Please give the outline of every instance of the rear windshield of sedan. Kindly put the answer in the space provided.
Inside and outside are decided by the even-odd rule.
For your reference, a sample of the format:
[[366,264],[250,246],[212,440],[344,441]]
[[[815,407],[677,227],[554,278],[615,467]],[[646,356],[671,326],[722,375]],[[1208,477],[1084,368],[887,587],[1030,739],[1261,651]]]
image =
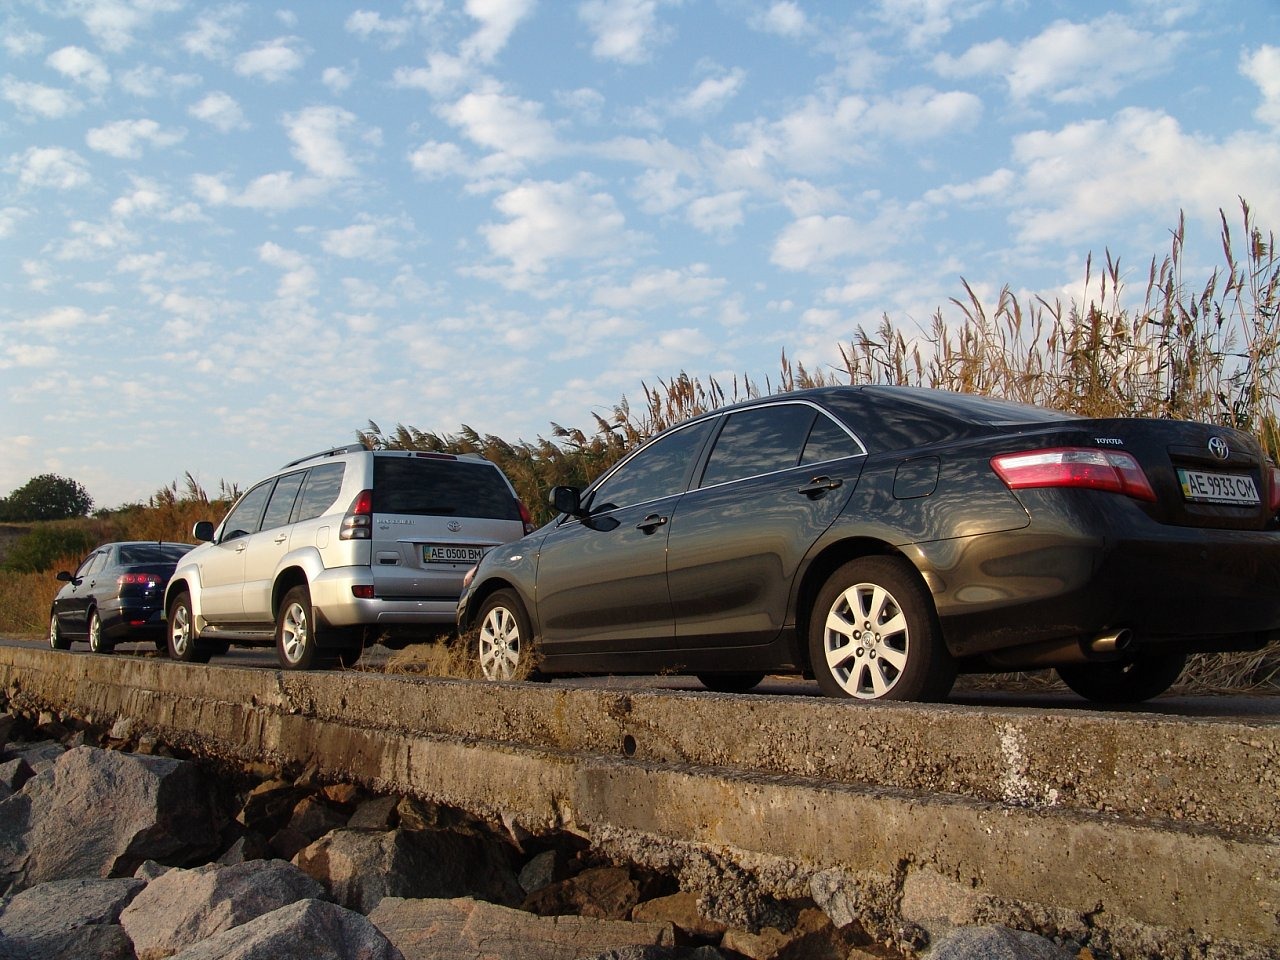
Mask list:
[[883,389],[871,386],[864,388],[867,393],[901,399],[915,406],[935,410],[939,413],[973,423],[991,426],[1061,421],[1081,418],[1077,414],[983,396],[906,387]]
[[175,563],[191,550],[191,546],[184,544],[158,543],[146,543],[121,546],[119,550],[119,563],[124,564],[165,563]]
[[373,513],[430,516],[451,516],[508,520],[521,520],[518,503],[498,471],[491,465],[460,460],[442,460],[408,457],[374,457]]

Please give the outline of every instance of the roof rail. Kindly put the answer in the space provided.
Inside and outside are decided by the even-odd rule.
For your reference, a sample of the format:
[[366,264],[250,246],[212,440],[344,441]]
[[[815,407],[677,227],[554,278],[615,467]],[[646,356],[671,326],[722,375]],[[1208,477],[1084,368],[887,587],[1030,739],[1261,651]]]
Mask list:
[[320,451],[291,461],[283,465],[280,469],[285,469],[313,459],[363,451],[367,449],[362,443],[354,443],[343,446]]

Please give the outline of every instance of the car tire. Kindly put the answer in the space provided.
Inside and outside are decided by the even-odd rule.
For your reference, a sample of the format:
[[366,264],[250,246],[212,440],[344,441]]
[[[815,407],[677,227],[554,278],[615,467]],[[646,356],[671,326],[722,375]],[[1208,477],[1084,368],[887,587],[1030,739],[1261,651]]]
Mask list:
[[69,650],[71,647],[71,642],[65,635],[60,627],[56,613],[51,610],[48,640],[51,650]]
[[1077,664],[1058,667],[1056,671],[1063,683],[1074,692],[1088,700],[1099,703],[1136,703],[1148,700],[1168,690],[1177,680],[1186,664],[1187,657],[1185,653],[1147,652],[1124,662]]
[[954,683],[957,666],[945,647],[931,598],[913,568],[895,557],[871,556],[850,561],[833,572],[816,599],[809,626],[809,651],[811,667],[824,695],[872,700],[930,701],[944,699]]
[[314,614],[308,587],[304,585],[298,585],[288,590],[282,600],[276,616],[275,633],[277,656],[280,666],[287,670],[309,670],[321,665],[322,657],[317,646]]
[[744,693],[753,689],[761,683],[766,675],[762,672],[741,672],[740,673],[700,674],[696,675],[701,684],[708,690],[721,693]]
[[90,651],[94,653],[109,654],[114,652],[114,644],[103,637],[101,620],[96,610],[89,613],[87,635]]
[[167,646],[170,657],[176,661],[191,663],[207,663],[211,654],[200,645],[189,594],[184,591],[175,596],[169,606],[166,619],[167,629]]
[[532,632],[528,615],[519,596],[510,590],[497,590],[485,600],[479,611],[476,652],[482,675],[485,680],[506,681],[526,678],[531,665],[532,649]]

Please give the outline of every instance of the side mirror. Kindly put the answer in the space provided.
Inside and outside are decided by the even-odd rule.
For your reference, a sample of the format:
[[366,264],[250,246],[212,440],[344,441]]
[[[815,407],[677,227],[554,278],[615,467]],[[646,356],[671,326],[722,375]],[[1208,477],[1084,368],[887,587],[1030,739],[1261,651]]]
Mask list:
[[74,578],[73,574],[67,571],[61,571],[56,574],[56,580],[62,582],[74,582]]
[[200,542],[212,542],[214,537],[215,529],[214,525],[209,521],[198,521],[193,528],[193,535],[194,539]]
[[581,492],[578,488],[569,486],[557,486],[552,488],[549,497],[549,502],[557,512],[575,517],[580,517],[584,515],[581,503]]

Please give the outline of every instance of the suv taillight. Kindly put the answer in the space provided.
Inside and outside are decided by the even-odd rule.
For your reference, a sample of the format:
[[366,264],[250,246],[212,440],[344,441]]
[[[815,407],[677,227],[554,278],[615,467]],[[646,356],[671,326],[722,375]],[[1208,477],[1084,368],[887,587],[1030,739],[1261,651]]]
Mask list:
[[1268,501],[1269,507],[1269,513],[1274,514],[1280,511],[1280,468],[1273,464],[1265,464],[1264,469],[1264,479],[1269,489]]
[[529,511],[522,501],[517,499],[517,503],[520,515],[523,522],[524,533],[527,535],[531,533],[536,529]]
[[372,521],[372,491],[367,489],[360,492],[353,501],[341,523],[339,540],[371,539]]
[[1136,499],[1155,502],[1156,496],[1138,461],[1129,453],[1088,448],[1057,448],[998,455],[991,460],[992,468],[1011,489],[1058,487],[1074,487],[1120,493]]

